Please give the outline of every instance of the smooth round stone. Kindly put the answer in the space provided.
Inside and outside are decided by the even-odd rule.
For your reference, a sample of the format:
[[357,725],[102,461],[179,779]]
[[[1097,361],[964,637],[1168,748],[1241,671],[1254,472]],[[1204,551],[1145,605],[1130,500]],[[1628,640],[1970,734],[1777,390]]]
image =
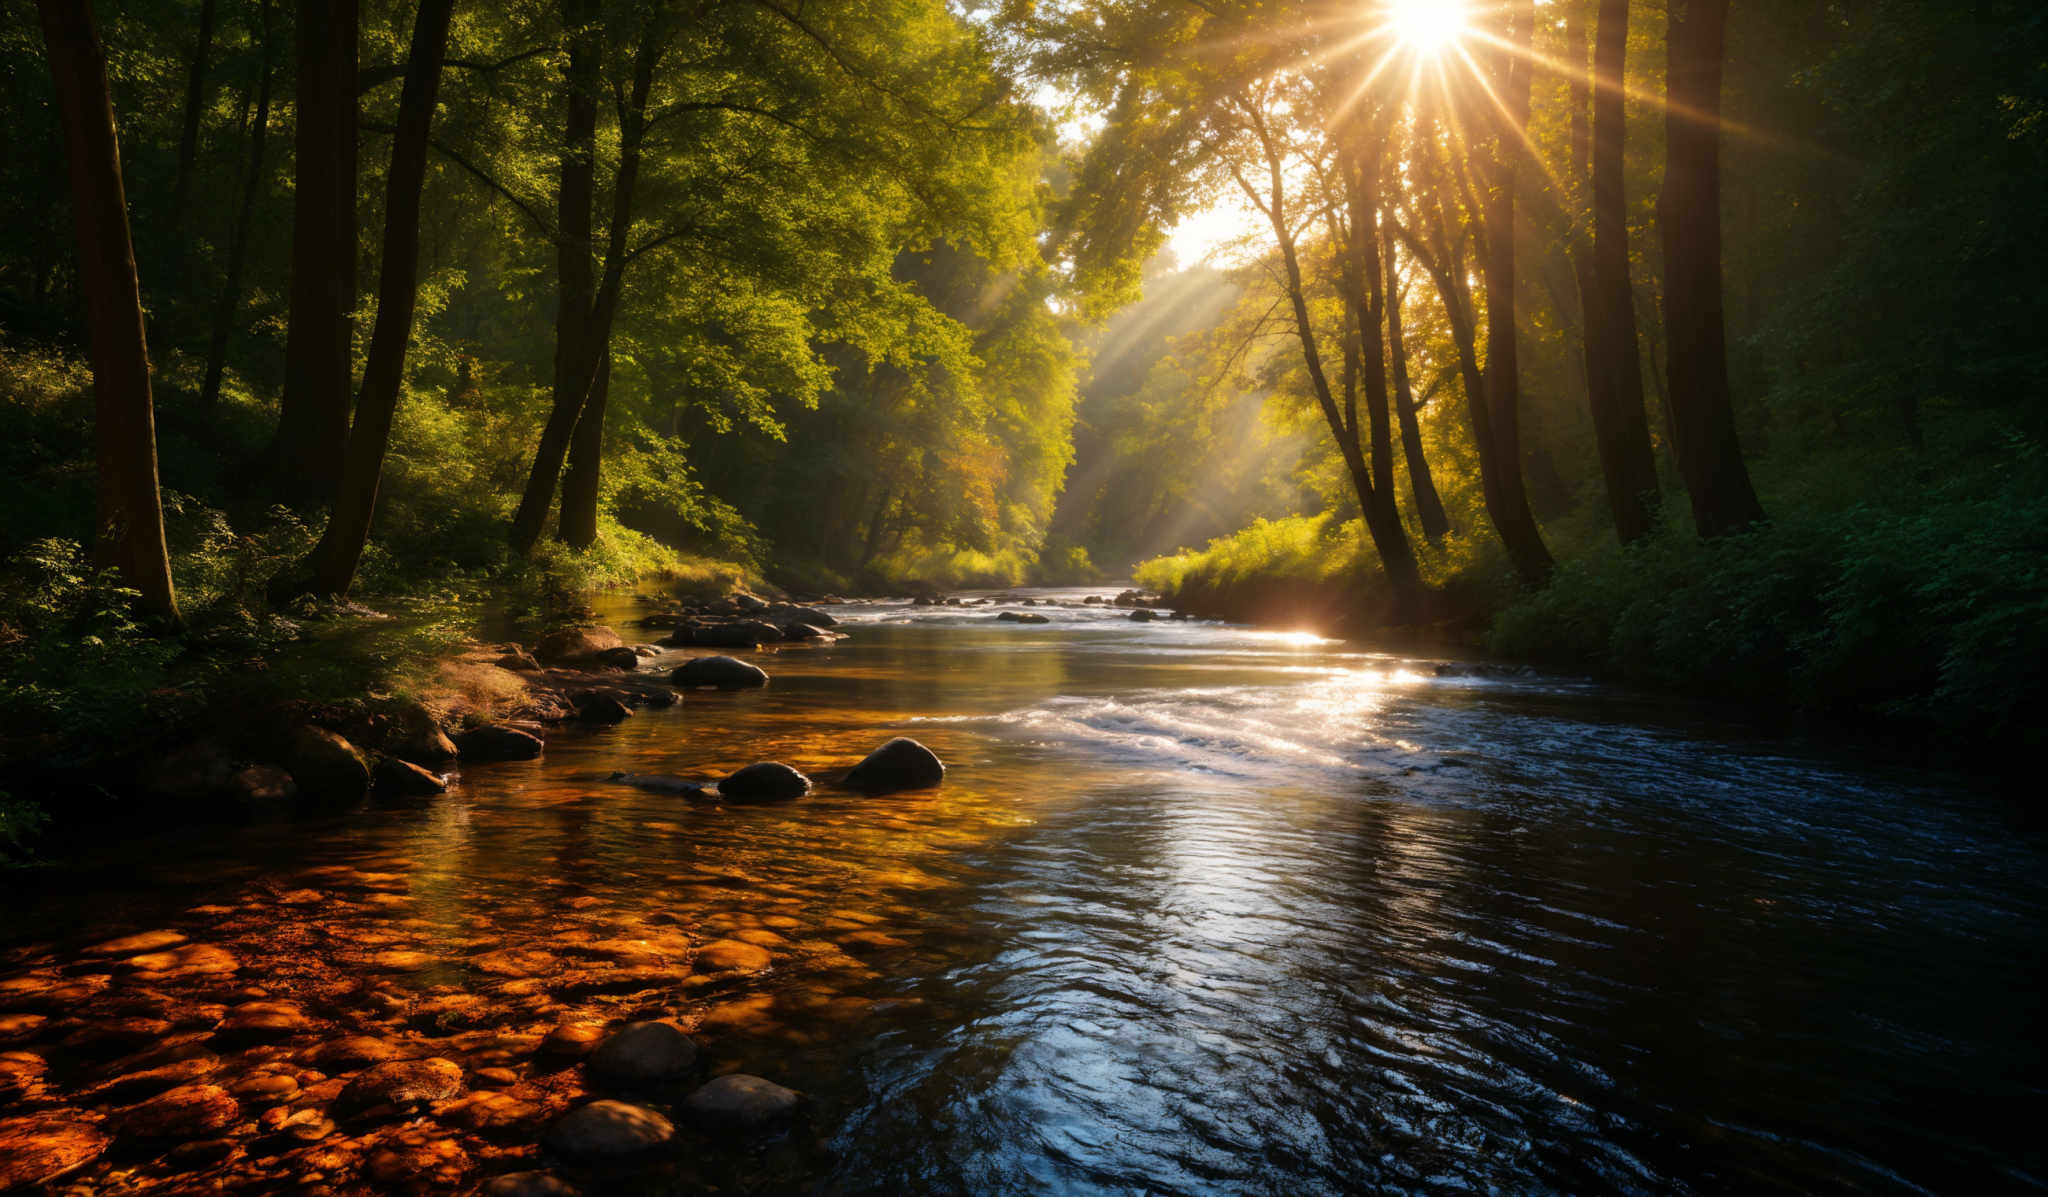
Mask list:
[[538,1048],[541,1054],[563,1058],[579,1058],[588,1054],[607,1035],[602,1025],[591,1023],[563,1023],[554,1028],[544,1038]]
[[563,1156],[579,1160],[606,1160],[642,1155],[667,1147],[676,1138],[673,1124],[658,1112],[644,1107],[613,1100],[601,1100],[571,1110],[555,1121],[543,1137],[543,1146]]
[[295,1003],[259,1000],[246,1002],[231,1008],[214,1032],[220,1038],[252,1041],[281,1038],[311,1029],[314,1024]]
[[298,1095],[301,1087],[295,1078],[287,1074],[265,1073],[246,1077],[228,1086],[230,1093],[247,1106],[255,1108],[268,1108],[290,1101]]
[[397,1047],[385,1040],[359,1035],[344,1037],[324,1042],[302,1056],[305,1064],[330,1072],[337,1072],[384,1062],[392,1059],[399,1054]]
[[945,769],[939,757],[919,741],[904,736],[890,740],[873,751],[847,774],[842,783],[847,788],[872,795],[936,787],[943,781]]
[[187,1084],[167,1091],[108,1120],[118,1134],[131,1137],[157,1139],[193,1139],[215,1134],[235,1124],[241,1117],[241,1106],[227,1090],[212,1084]]
[[535,1171],[526,1171],[503,1175],[485,1182],[477,1191],[480,1197],[580,1197],[580,1190],[550,1173]]
[[717,786],[720,797],[733,802],[763,802],[789,800],[802,797],[810,791],[811,783],[807,776],[787,764],[771,761],[747,766],[722,779]]
[[584,1066],[591,1076],[601,1081],[621,1085],[652,1085],[686,1076],[695,1069],[698,1053],[697,1045],[679,1029],[669,1023],[650,1021],[631,1024],[608,1037],[593,1050]]
[[763,947],[737,940],[726,939],[713,941],[702,946],[696,953],[693,962],[698,973],[757,972],[765,970],[771,966],[773,956]]
[[464,1087],[463,1070],[452,1061],[441,1058],[391,1061],[370,1067],[350,1081],[334,1100],[336,1113],[347,1114],[382,1106],[409,1108],[449,1099],[461,1093]]
[[733,1074],[717,1078],[694,1090],[684,1099],[683,1110],[692,1121],[707,1128],[755,1132],[771,1129],[785,1123],[795,1115],[804,1100],[800,1093],[760,1077],[744,1074]]

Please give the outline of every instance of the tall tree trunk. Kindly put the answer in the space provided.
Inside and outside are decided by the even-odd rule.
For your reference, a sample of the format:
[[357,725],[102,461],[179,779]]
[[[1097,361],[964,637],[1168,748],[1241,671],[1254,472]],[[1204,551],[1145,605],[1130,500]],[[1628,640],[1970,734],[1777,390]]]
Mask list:
[[[600,92],[602,39],[599,35],[600,3],[596,0],[562,0],[561,13],[568,50],[565,78],[567,105],[558,194],[558,296],[551,413],[579,410],[588,404],[575,376],[588,349],[595,292],[593,221],[597,103]],[[570,542],[567,484],[564,479],[563,511],[556,535],[566,543]],[[579,414],[571,435],[572,458],[584,435],[585,418]],[[591,539],[595,534],[595,508],[590,517]],[[608,364],[608,352],[600,357]]]
[[259,7],[259,77],[256,87],[256,101],[251,125],[249,154],[239,205],[231,237],[226,275],[216,306],[201,394],[202,405],[211,409],[218,401],[227,352],[240,299],[240,290],[256,197],[261,189],[271,97],[271,0],[261,0]]
[[430,133],[454,0],[421,0],[410,43],[387,182],[384,235],[377,314],[366,359],[363,382],[350,432],[341,484],[326,531],[308,559],[315,593],[346,595],[370,531],[390,429],[403,382],[404,363],[416,306],[420,211]]
[[1720,214],[1719,119],[1727,0],[1671,0],[1668,42],[1667,165],[1659,214],[1665,257],[1665,317],[1670,400],[1679,462],[1700,534],[1711,537],[1740,531],[1766,518],[1743,461],[1729,390],[1723,305]]
[[635,59],[629,99],[621,112],[620,161],[613,188],[613,202],[603,274],[591,303],[588,323],[569,350],[560,351],[559,373],[563,380],[536,448],[534,465],[511,524],[509,540],[516,552],[529,553],[541,538],[578,418],[592,388],[618,307],[633,220],[633,200],[645,134],[647,103],[654,71],[663,50],[663,32],[657,23],[650,23]]
[[[1339,153],[1339,166],[1344,176],[1349,243],[1341,248],[1351,295],[1349,306],[1358,347],[1358,372],[1366,401],[1371,473],[1379,518],[1392,527],[1401,527],[1393,478],[1393,436],[1387,378],[1386,355],[1381,326],[1386,301],[1385,283],[1378,251],[1380,159],[1383,147],[1369,137],[1354,140],[1353,148]],[[1349,413],[1355,433],[1356,412]]]
[[37,0],[64,140],[79,254],[80,283],[87,305],[94,384],[98,503],[96,557],[116,567],[149,612],[173,622],[179,619],[164,532],[157,468],[151,384],[145,328],[103,52],[89,0]]
[[1450,522],[1434,483],[1422,443],[1407,356],[1402,308],[1404,295],[1395,250],[1395,234],[1389,222],[1383,236],[1386,289],[1386,323],[1395,409],[1418,518],[1425,535],[1432,542],[1441,540],[1450,530]]
[[1619,539],[1626,544],[1645,536],[1654,526],[1658,481],[1646,414],[1629,261],[1624,182],[1625,93],[1624,86],[1628,0],[1600,0],[1593,70],[1590,177],[1591,242],[1575,238],[1573,256],[1584,316],[1584,351],[1590,412],[1611,514]]
[[285,372],[278,427],[269,452],[273,493],[297,503],[324,504],[333,501],[349,436],[356,224],[358,0],[298,0],[295,36],[297,91],[294,221]]
[[1493,185],[1484,200],[1482,273],[1487,305],[1485,401],[1492,432],[1498,508],[1492,515],[1520,579],[1528,586],[1542,586],[1555,566],[1530,510],[1524,479],[1520,439],[1520,397],[1516,302],[1517,271],[1515,226],[1521,137],[1528,121],[1532,67],[1527,57],[1533,36],[1534,12],[1532,0],[1520,0],[1508,7],[1509,34],[1499,54],[1502,114],[1506,122],[1497,139]]
[[[1360,440],[1355,410],[1340,409],[1325,370],[1315,328],[1311,321],[1294,232],[1288,225],[1284,195],[1285,178],[1281,155],[1256,113],[1254,119],[1264,148],[1268,178],[1265,198],[1241,174],[1238,181],[1248,197],[1265,210],[1279,246],[1294,324],[1313,394],[1344,460],[1360,505],[1361,516],[1377,552],[1392,592],[1391,621],[1397,626],[1412,626],[1423,618],[1427,594],[1408,536],[1398,517],[1375,493],[1375,486]],[[1377,323],[1375,319],[1373,340],[1377,344]],[[1381,481],[1391,486],[1391,477]]]
[[195,50],[189,67],[173,195],[173,229],[183,229],[196,155],[205,91],[205,79],[214,26],[217,0],[202,0]]
[[562,484],[558,536],[561,541],[572,548],[588,548],[597,537],[603,430],[612,368],[612,359],[608,346],[601,352],[599,370],[574,431]]

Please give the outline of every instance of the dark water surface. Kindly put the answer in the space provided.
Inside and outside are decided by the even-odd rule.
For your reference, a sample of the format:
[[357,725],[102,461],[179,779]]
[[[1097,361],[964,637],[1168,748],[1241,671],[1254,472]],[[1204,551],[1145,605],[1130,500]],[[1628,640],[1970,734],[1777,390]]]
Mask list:
[[[560,731],[541,761],[467,768],[450,795],[418,809],[155,844],[82,890],[57,887],[6,912],[7,970],[89,980],[77,948],[128,931],[167,926],[235,953],[247,985],[302,1002],[325,1034],[359,1032],[522,1073],[515,1096],[544,1112],[576,1097],[573,1079],[526,1074],[533,1037],[563,1020],[665,1015],[695,1027],[717,1066],[763,1073],[816,1098],[815,1131],[733,1187],[841,1193],[1985,1193],[2048,1188],[2041,973],[2048,885],[2043,843],[1964,788],[1771,742],[1586,683],[1437,675],[1431,664],[1217,624],[1133,624],[1118,613],[1057,609],[1046,627],[994,623],[990,612],[845,607],[848,641],[761,656],[767,691],[697,695],[604,732]],[[612,771],[716,775],[762,758],[828,774],[895,733],[924,739],[952,770],[938,792],[866,800],[829,790],[787,807],[719,809],[607,783]],[[671,959],[718,938],[769,948],[769,972],[664,982]],[[529,1164],[531,1134],[465,1143],[469,1177]],[[79,1173],[110,1191],[145,1191],[180,1168],[157,1160]],[[171,973],[156,988],[170,1005],[236,1002]],[[234,1162],[204,1165],[247,1187],[267,1174]],[[57,1021],[15,1032],[18,1045],[71,1027]],[[172,1031],[204,1021],[163,1009]]]

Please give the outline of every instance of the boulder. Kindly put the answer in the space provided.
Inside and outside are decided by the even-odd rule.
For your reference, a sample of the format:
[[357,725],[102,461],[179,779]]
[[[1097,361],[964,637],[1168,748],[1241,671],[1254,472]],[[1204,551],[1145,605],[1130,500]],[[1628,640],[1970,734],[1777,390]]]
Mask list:
[[698,1057],[697,1045],[677,1027],[665,1022],[647,1021],[630,1024],[606,1038],[591,1053],[585,1063],[586,1072],[601,1083],[624,1086],[648,1086],[676,1080],[694,1072]]
[[811,789],[810,779],[795,769],[780,762],[762,762],[742,768],[719,782],[717,787],[721,797],[732,802],[759,802],[786,800],[802,797]]
[[705,1129],[752,1134],[777,1129],[793,1119],[804,1102],[800,1093],[760,1077],[744,1074],[730,1074],[715,1079],[692,1091],[683,1101],[682,1111],[694,1123]]
[[0,1120],[0,1191],[14,1191],[18,1186],[25,1189],[52,1181],[101,1155],[111,1138],[89,1121],[50,1115],[33,1116]]
[[379,756],[373,770],[373,784],[379,795],[390,798],[424,797],[446,792],[446,782],[439,776],[423,768],[392,756]]
[[446,764],[456,759],[458,753],[455,745],[443,731],[436,716],[422,704],[412,703],[400,713],[401,731],[389,748],[391,754],[407,762],[428,767]]
[[723,690],[736,690],[766,686],[769,676],[758,667],[728,656],[712,656],[692,659],[672,672],[671,683],[683,689],[714,687]]
[[575,696],[578,719],[584,722],[600,724],[615,724],[633,716],[634,712],[629,705],[612,695],[587,692]]
[[620,1101],[600,1100],[568,1111],[549,1127],[541,1140],[545,1149],[573,1160],[600,1161],[647,1154],[668,1147],[676,1136],[671,1122],[654,1110]]
[[743,611],[753,612],[763,610],[769,607],[769,603],[751,594],[743,592],[734,592],[729,598],[735,607]]
[[332,1110],[336,1115],[345,1116],[386,1107],[406,1112],[457,1096],[464,1090],[464,1074],[460,1066],[444,1057],[416,1060],[399,1060],[373,1065],[349,1081],[333,1101]]
[[796,623],[817,627],[828,628],[836,626],[840,621],[826,612],[794,604],[779,603],[770,608],[769,613],[774,619],[784,624]]
[[1150,622],[1155,620],[1159,617],[1155,611],[1145,608],[1132,609],[1128,618],[1135,622]]
[[1051,623],[1049,618],[1040,614],[1029,612],[1011,612],[1007,611],[997,614],[997,621],[1031,625],[1042,625]]
[[541,1055],[567,1059],[580,1058],[590,1053],[606,1036],[603,1027],[595,1023],[566,1022],[556,1026],[544,1037],[538,1048]]
[[222,1087],[212,1084],[196,1083],[179,1086],[124,1111],[109,1119],[109,1124],[119,1136],[149,1139],[192,1139],[218,1133],[239,1121],[242,1113],[240,1103]]
[[565,666],[589,663],[607,651],[624,647],[623,642],[616,632],[609,627],[564,628],[547,635],[534,647],[533,655],[541,664],[551,666]]
[[783,625],[781,630],[786,641],[828,641],[836,638],[833,634],[818,626],[800,622],[793,622]]
[[869,754],[846,775],[842,783],[847,788],[871,795],[937,787],[944,779],[945,767],[935,753],[918,741],[903,736],[890,740]]
[[494,662],[498,667],[517,672],[539,672],[542,667],[539,661],[531,654],[522,649],[514,648],[497,658]]
[[303,726],[294,735],[287,756],[287,766],[300,791],[312,798],[325,802],[346,802],[361,799],[370,789],[371,773],[362,755],[348,740],[333,732],[315,726]]
[[458,734],[453,739],[463,760],[479,762],[532,759],[541,755],[545,744],[540,738],[526,731],[502,725],[484,725]]
[[290,803],[298,795],[298,787],[291,775],[282,769],[264,765],[249,765],[235,772],[225,786],[225,793],[234,803],[250,811],[274,808]]

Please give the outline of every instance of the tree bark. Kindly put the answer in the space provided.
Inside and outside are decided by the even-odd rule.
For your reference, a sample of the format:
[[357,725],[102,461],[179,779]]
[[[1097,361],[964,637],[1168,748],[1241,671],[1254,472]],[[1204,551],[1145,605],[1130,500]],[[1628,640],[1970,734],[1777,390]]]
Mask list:
[[355,84],[358,31],[358,0],[298,0],[295,36],[297,91],[294,221],[285,372],[278,427],[269,454],[274,494],[307,505],[333,502],[349,435],[356,234],[357,108]]
[[608,344],[620,297],[633,219],[633,200],[645,135],[647,102],[663,43],[661,29],[651,24],[635,57],[630,95],[620,115],[620,163],[613,185],[613,203],[602,278],[593,297],[587,324],[568,349],[558,349],[558,375],[561,380],[535,453],[535,461],[511,525],[509,541],[516,552],[529,553],[542,535],[577,421],[594,384],[602,353]]
[[215,20],[217,0],[202,0],[196,46],[189,68],[174,186],[172,224],[174,229],[183,230],[196,154],[201,114],[205,93],[205,78]]
[[94,384],[98,508],[96,558],[117,568],[147,611],[175,624],[178,613],[164,533],[154,433],[153,402],[144,318],[126,207],[116,131],[106,77],[106,63],[89,0],[37,0],[64,140],[78,246],[80,282],[87,306]]
[[1402,309],[1403,289],[1396,259],[1394,232],[1389,222],[1383,236],[1386,288],[1386,323],[1395,410],[1419,522],[1427,539],[1435,543],[1449,533],[1451,525],[1434,482],[1422,443],[1406,349]]
[[1555,565],[1531,513],[1524,480],[1520,440],[1520,397],[1516,302],[1517,271],[1515,226],[1521,135],[1528,122],[1532,67],[1528,58],[1535,20],[1532,0],[1520,0],[1508,9],[1510,28],[1500,57],[1501,101],[1506,126],[1497,137],[1494,183],[1484,200],[1486,239],[1482,256],[1482,274],[1487,306],[1485,404],[1491,426],[1498,507],[1493,518],[1520,579],[1531,588],[1545,584]]
[[574,430],[563,480],[557,538],[572,548],[586,548],[593,544],[597,535],[603,432],[612,367],[612,359],[608,346],[601,353],[598,373]]
[[454,0],[421,0],[412,33],[387,182],[383,247],[377,315],[366,359],[363,382],[348,440],[343,474],[328,527],[308,559],[314,593],[346,595],[369,536],[390,429],[402,386],[405,356],[412,329],[417,293],[419,219],[431,128]]
[[202,407],[211,408],[218,402],[225,360],[240,299],[240,291],[255,201],[261,189],[271,95],[271,0],[261,0],[259,7],[259,75],[254,113],[251,122],[249,156],[239,205],[231,237],[225,279],[216,307],[201,394]]
[[1660,211],[1665,263],[1665,318],[1670,402],[1679,464],[1700,534],[1712,537],[1738,532],[1764,520],[1765,514],[1749,478],[1737,434],[1729,388],[1725,338],[1720,215],[1719,119],[1727,0],[1672,0],[1670,7],[1667,82],[1667,164]]
[[1649,533],[1654,527],[1658,480],[1646,413],[1629,261],[1624,180],[1625,97],[1624,78],[1628,27],[1627,0],[1600,0],[1594,57],[1590,183],[1591,244],[1575,241],[1573,255],[1584,317],[1583,343],[1590,413],[1612,518],[1620,541],[1630,543]]

